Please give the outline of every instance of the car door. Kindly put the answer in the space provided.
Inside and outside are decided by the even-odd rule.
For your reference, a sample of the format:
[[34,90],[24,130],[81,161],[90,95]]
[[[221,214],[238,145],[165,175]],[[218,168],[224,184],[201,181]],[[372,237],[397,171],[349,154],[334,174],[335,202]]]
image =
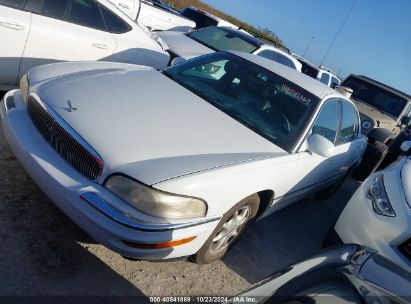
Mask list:
[[117,45],[115,40],[106,27],[104,20],[97,2],[90,0],[28,0],[26,4],[25,9],[32,12],[32,24],[29,36],[26,45],[21,65],[20,75],[24,74],[32,67],[47,63],[58,61],[74,61],[97,60],[110,56],[116,49]]
[[30,28],[31,20],[31,13],[23,11],[25,0],[0,0],[0,35],[1,39],[0,54],[0,85],[11,86],[15,85],[18,81],[20,63]]
[[[300,148],[298,165],[295,174],[297,181],[293,191],[298,191],[301,196],[305,195],[309,192],[313,191],[319,186],[331,180],[335,179],[342,174],[345,166],[344,166],[339,158],[343,156],[344,151],[344,147],[335,147],[333,155],[326,157],[313,153],[306,147],[301,149]],[[313,134],[319,134],[327,139],[335,145],[339,131],[341,115],[340,111],[340,101],[337,99],[332,99],[325,102],[321,108],[307,136],[307,138]]]

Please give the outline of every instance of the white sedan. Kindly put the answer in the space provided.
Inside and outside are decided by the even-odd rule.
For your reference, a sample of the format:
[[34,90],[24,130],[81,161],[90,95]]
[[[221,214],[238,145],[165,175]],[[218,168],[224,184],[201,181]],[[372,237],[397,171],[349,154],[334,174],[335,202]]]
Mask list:
[[[346,243],[355,243],[365,245],[379,251],[379,253],[406,269],[411,268],[411,159],[408,157],[401,157],[387,168],[373,174],[365,180],[349,201],[339,218],[332,233],[336,232],[339,239]],[[403,142],[402,148],[406,153],[411,149],[411,142]]]
[[156,33],[168,46],[171,57],[174,62],[178,62],[196,57],[202,55],[212,53],[216,51],[239,51],[256,55],[275,61],[298,71],[301,72],[303,66],[299,61],[286,51],[276,47],[272,43],[268,43],[256,38],[245,32],[224,26],[214,26],[201,29],[187,33],[183,33],[178,31],[165,31]]
[[[166,259],[194,255],[197,263],[206,263],[221,258],[251,220],[268,214],[317,191],[333,186],[346,176],[349,169],[360,161],[367,141],[360,131],[359,114],[350,100],[317,81],[265,58],[243,53],[220,52],[199,57],[160,71],[147,67],[103,62],[51,64],[33,69],[22,80],[20,90],[8,91],[1,106],[1,124],[5,135],[17,158],[45,193],[74,221],[98,241],[125,256],[146,259]],[[220,77],[210,77],[218,71]]]
[[106,60],[153,66],[157,68],[165,68],[169,60],[169,55],[147,32],[132,21],[107,0],[79,0],[67,1],[45,0],[41,1],[33,0],[0,0],[0,39],[1,43],[0,52],[0,90],[7,90],[16,86],[19,80],[30,68],[51,62],[62,61]]

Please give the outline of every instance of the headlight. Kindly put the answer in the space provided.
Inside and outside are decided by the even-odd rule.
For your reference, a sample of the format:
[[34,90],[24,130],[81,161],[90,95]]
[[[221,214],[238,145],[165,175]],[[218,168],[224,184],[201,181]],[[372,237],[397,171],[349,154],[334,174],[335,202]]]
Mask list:
[[361,125],[364,130],[368,130],[372,125],[370,121],[366,120],[364,120],[361,124]]
[[119,175],[115,175],[106,180],[105,187],[121,198],[126,202],[135,208],[144,213],[152,216],[164,218],[172,218],[177,219],[186,218],[205,217],[207,210],[207,205],[203,200],[196,198],[169,193],[154,189],[124,176]]
[[367,197],[372,201],[372,205],[375,212],[380,215],[391,217],[395,217],[396,215],[391,205],[385,190],[383,178],[383,175],[377,175],[374,179],[367,193]]
[[29,94],[29,82],[27,74],[25,74],[21,79],[19,85],[24,102],[26,102]]

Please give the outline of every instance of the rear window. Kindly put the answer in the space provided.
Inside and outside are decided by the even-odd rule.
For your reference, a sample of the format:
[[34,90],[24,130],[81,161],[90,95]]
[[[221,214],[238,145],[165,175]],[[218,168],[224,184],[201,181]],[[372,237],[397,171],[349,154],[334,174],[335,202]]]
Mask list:
[[0,5],[2,5],[13,8],[18,9],[23,9],[25,4],[26,0],[0,0]]
[[253,52],[259,47],[253,43],[243,36],[244,34],[240,32],[238,34],[234,31],[227,31],[223,28],[219,27],[209,27],[188,33],[187,36],[200,43],[214,50],[219,51],[224,51],[228,50],[239,51],[249,53]]
[[100,5],[100,8],[103,14],[106,23],[108,28],[111,33],[120,34],[128,32],[132,29],[131,26],[124,21],[119,17],[109,10],[102,5]]
[[274,58],[273,60],[284,65],[289,67],[293,69],[296,69],[296,67],[292,60],[281,54],[275,52],[274,54]]
[[303,73],[315,79],[317,79],[316,78],[318,74],[318,69],[312,66],[301,60],[298,61],[302,64],[302,73]]
[[204,14],[200,12],[198,12],[190,8],[185,8],[180,14],[185,17],[195,22],[196,24],[196,28],[198,29],[212,26],[216,26],[218,25],[218,21],[212,18],[211,18]]

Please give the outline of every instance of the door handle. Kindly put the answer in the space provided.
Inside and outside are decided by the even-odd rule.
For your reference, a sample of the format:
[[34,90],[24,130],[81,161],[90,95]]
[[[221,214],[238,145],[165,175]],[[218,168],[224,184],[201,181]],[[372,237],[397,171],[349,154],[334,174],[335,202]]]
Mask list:
[[4,21],[0,21],[0,26],[3,27],[15,30],[20,30],[20,31],[25,29],[25,27],[21,25],[16,23],[12,23]]
[[129,9],[130,8],[127,4],[123,3],[119,3],[119,6],[125,9]]
[[96,48],[103,49],[108,49],[109,47],[108,45],[104,44],[97,43],[93,43],[92,46]]

